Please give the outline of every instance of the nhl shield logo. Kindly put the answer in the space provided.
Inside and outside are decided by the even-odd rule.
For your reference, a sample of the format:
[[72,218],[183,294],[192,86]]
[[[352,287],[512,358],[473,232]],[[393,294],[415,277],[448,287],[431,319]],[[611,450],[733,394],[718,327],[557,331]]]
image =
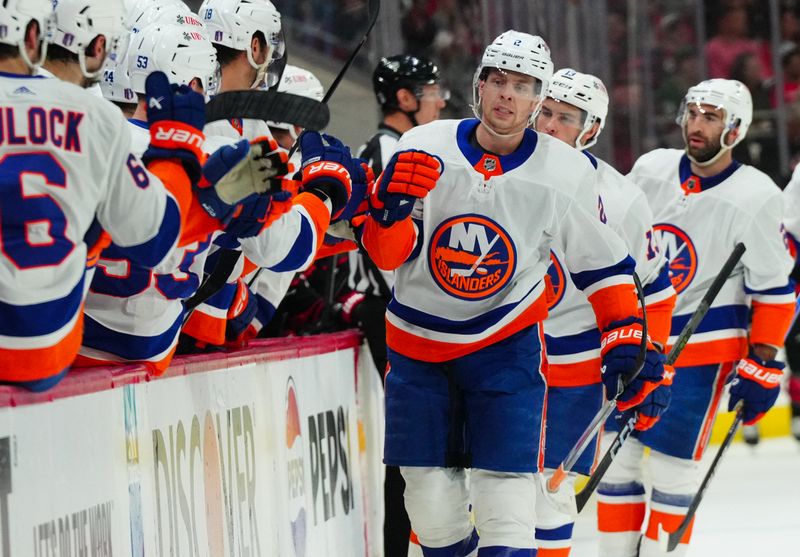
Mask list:
[[441,289],[451,296],[466,300],[481,300],[489,297],[501,290],[509,281],[514,274],[516,263],[516,252],[514,244],[508,233],[497,223],[486,217],[478,215],[461,215],[447,220],[440,224],[432,234],[429,255],[429,266],[434,280]]
[[495,171],[497,167],[497,160],[492,157],[486,157],[483,161],[484,168],[487,172],[491,173]]
[[679,294],[689,286],[696,273],[698,262],[695,246],[687,233],[676,226],[664,222],[654,225],[654,229],[660,237],[660,243],[670,264],[670,278],[675,291]]

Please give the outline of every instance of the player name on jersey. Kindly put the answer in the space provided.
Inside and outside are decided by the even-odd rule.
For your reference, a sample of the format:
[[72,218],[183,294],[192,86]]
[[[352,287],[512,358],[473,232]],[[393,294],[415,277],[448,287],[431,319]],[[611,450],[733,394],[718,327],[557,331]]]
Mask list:
[[5,107],[0,110],[0,145],[9,146],[43,145],[47,143],[69,152],[81,152],[81,142],[79,132],[79,128],[85,114],[80,112],[62,110],[57,108],[45,109],[41,107],[31,107],[26,110],[19,108]]

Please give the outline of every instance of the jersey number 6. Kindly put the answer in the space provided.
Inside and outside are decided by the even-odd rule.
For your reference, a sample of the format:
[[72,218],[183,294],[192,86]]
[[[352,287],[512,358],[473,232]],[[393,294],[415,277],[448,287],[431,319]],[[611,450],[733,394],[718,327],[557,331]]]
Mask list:
[[66,188],[66,172],[59,162],[49,152],[8,154],[0,159],[0,233],[0,248],[5,256],[20,270],[59,265],[71,252],[75,245],[65,234],[67,225],[66,215],[53,197],[47,193],[52,188]]

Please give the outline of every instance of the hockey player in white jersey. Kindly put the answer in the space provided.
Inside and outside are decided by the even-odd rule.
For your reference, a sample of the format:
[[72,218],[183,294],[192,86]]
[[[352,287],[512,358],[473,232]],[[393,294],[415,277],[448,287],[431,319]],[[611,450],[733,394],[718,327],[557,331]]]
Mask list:
[[[191,234],[206,226],[219,227],[220,222],[208,216],[192,196],[192,184],[178,158],[191,163],[190,139],[198,136],[187,133],[183,143],[176,138],[156,144],[159,150],[149,163],[154,176],[132,152],[125,122],[116,108],[80,87],[85,77],[78,54],[65,69],[75,82],[30,75],[45,54],[40,44],[54,12],[50,0],[11,0],[0,6],[0,25],[7,31],[1,37],[0,83],[5,131],[0,138],[2,161],[2,255],[0,263],[0,380],[39,390],[49,388],[63,377],[77,352],[83,332],[82,307],[92,268],[105,231],[115,243],[126,248],[138,264],[152,267],[163,261],[176,244],[191,243]],[[163,91],[161,129],[167,131],[180,125],[178,111],[202,110],[202,98]],[[100,47],[113,42],[111,31],[122,17],[121,4],[112,0],[105,0],[101,12],[113,7],[109,18],[81,19],[98,38],[90,40]],[[56,31],[53,40],[71,42]],[[83,6],[91,14],[94,3]],[[84,70],[94,71],[89,63]]]
[[[747,249],[676,363],[671,408],[653,428],[629,438],[598,488],[598,517],[601,536],[600,555],[618,557],[663,555],[657,541],[659,528],[673,532],[682,520],[699,485],[698,461],[706,447],[726,381],[731,379],[729,409],[743,400],[744,424],[754,424],[772,407],[779,393],[783,364],[775,360],[777,351],[782,345],[794,311],[794,293],[787,277],[793,265],[781,231],[782,203],[780,191],[767,175],[732,158],[731,149],[745,137],[752,118],[752,101],[747,87],[735,80],[711,79],[688,89],[678,120],[684,135],[685,150],[658,149],[639,158],[629,176],[646,194],[670,265],[673,284],[678,295],[669,342],[673,343],[736,244],[742,241]],[[641,462],[645,446],[650,448],[649,466],[653,485],[644,536],[639,535],[646,509]],[[692,533],[689,528],[672,555],[684,555]]]
[[[540,323],[547,315],[544,278],[552,245],[560,245],[574,282],[587,293],[602,331],[604,379],[611,396],[616,396],[621,376],[629,373],[640,347],[642,330],[631,275],[634,264],[621,240],[598,219],[593,186],[597,175],[588,158],[560,141],[527,129],[553,72],[548,47],[541,38],[508,30],[487,47],[474,79],[476,119],[434,122],[409,131],[402,137],[373,194],[362,241],[377,266],[396,270],[395,293],[386,313],[390,368],[386,377],[386,464],[399,465],[406,480],[405,504],[424,553],[451,556],[485,556],[534,557],[538,474],[542,466],[545,423],[542,416],[546,385],[541,373],[543,355]],[[658,387],[663,377],[663,357],[651,344],[642,372],[617,399],[636,405]],[[463,466],[471,466],[470,487],[466,489]],[[477,532],[470,521],[468,504],[472,504]]]
[[[239,343],[254,333],[250,325],[257,307],[242,277],[260,266],[276,273],[297,271],[311,265],[333,215],[340,215],[350,197],[350,181],[346,179],[347,187],[332,176],[330,181],[323,177],[317,186],[284,201],[273,201],[276,207],[280,207],[286,212],[259,235],[240,241],[227,235],[216,237],[213,248],[241,249],[247,259],[241,258],[227,285],[194,311],[184,327],[184,332],[199,344],[221,345],[227,342]],[[206,25],[217,52],[220,71],[217,93],[257,88],[263,83],[274,85],[279,77],[271,63],[282,57],[284,47],[280,33],[280,14],[269,0],[206,0],[199,9],[199,15]],[[210,145],[222,144],[243,138],[252,140],[264,137],[272,140],[266,120],[233,119],[209,123],[205,130]],[[217,253],[212,252],[206,266],[207,273],[215,266]],[[350,154],[341,153],[343,161],[349,164]]]
[[[137,264],[122,247],[112,244],[101,253],[85,306],[85,333],[75,366],[90,366],[129,361],[142,362],[154,374],[163,373],[170,364],[183,320],[183,299],[189,298],[198,289],[207,250],[211,236],[207,236],[173,251],[172,255],[154,270]],[[141,157],[149,146],[151,138],[145,92],[147,76],[156,71],[164,72],[172,84],[187,86],[202,96],[216,67],[216,54],[203,28],[156,21],[130,36],[126,62],[115,69],[129,76],[131,89],[138,97],[136,109],[128,123],[132,152]]]
[[[256,302],[257,308],[252,324],[252,332],[256,334],[272,320],[277,308],[289,289],[296,273],[294,271],[276,272],[266,268],[261,268],[244,277]],[[297,95],[321,102],[324,96],[324,88],[316,76],[310,71],[287,63],[278,86],[278,92]],[[303,130],[300,126],[286,122],[267,121],[270,132],[280,147],[289,151]],[[290,161],[293,167],[299,168],[302,160],[302,153],[298,148]],[[267,88],[265,83],[261,88]]]
[[[791,372],[788,383],[788,390],[791,406],[791,433],[800,442],[800,321],[796,318],[786,338],[786,360]],[[800,164],[794,170],[789,183],[783,191],[784,202],[784,213],[783,222],[792,253],[795,258],[795,266],[792,275],[797,282],[798,262],[800,258]]]
[[[597,77],[567,68],[557,71],[553,77],[535,123],[537,132],[552,136],[584,152],[597,170],[598,177],[595,195],[600,219],[619,235],[636,261],[636,270],[644,289],[649,334],[653,342],[663,350],[669,335],[675,292],[669,279],[667,262],[653,232],[653,217],[643,193],[637,187],[608,164],[590,154],[588,149],[596,143],[607,118],[609,99],[604,84]],[[552,263],[548,271],[554,290],[545,329],[548,365],[546,377],[548,386],[546,417],[548,427],[545,448],[545,468],[552,470],[559,466],[604,402],[600,366],[600,333],[590,303],[563,268],[564,254],[556,246],[551,255]],[[537,539],[540,557],[566,556],[569,552],[574,518],[560,512],[544,497],[537,500]],[[667,390],[660,389],[639,407],[638,429],[647,429],[655,423],[668,402]],[[573,468],[573,472],[590,475],[595,462],[598,443],[594,442],[586,450]],[[571,490],[575,475],[571,474],[568,483]]]

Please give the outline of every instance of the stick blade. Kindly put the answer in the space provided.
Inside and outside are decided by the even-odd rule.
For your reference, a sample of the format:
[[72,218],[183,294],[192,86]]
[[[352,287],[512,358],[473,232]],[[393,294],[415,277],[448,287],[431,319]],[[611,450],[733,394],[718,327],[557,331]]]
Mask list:
[[327,105],[313,99],[283,92],[258,90],[224,92],[216,96],[206,104],[206,120],[210,122],[237,118],[248,119],[268,120],[296,125],[310,130],[319,131],[325,128],[330,120],[330,112]]
[[675,550],[680,541],[680,534],[677,532],[668,532],[664,529],[663,524],[659,523],[658,526],[658,541],[660,550],[664,552],[671,552]]

